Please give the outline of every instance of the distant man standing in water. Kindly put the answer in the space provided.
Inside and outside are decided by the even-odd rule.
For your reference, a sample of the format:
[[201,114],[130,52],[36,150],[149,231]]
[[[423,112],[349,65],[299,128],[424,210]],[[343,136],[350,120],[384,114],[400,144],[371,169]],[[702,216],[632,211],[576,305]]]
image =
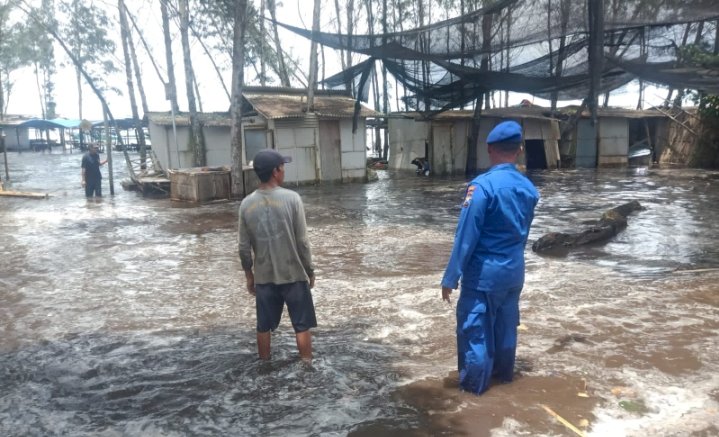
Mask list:
[[100,161],[99,153],[97,145],[89,145],[88,152],[83,155],[81,165],[81,173],[82,179],[81,183],[85,190],[85,194],[87,198],[92,198],[93,196],[102,197],[101,186],[101,182],[102,178],[100,170],[100,166],[104,165],[108,160]]
[[539,195],[533,184],[516,169],[515,162],[521,150],[522,127],[514,121],[506,121],[497,125],[487,137],[491,168],[470,182],[463,202],[452,251],[442,282],[442,298],[449,303],[452,290],[457,288],[460,277],[462,286],[456,309],[459,382],[463,390],[480,394],[488,389],[492,376],[503,382],[510,382],[513,376],[519,319],[519,298],[524,282],[525,267],[524,251]]
[[274,150],[266,149],[256,153],[253,162],[254,170],[261,182],[258,188],[241,202],[239,213],[239,253],[249,293],[256,297],[257,334],[258,353],[261,360],[270,360],[271,332],[278,327],[284,306],[286,304],[295,334],[300,357],[306,360],[312,359],[312,342],[310,328],[317,327],[314,305],[310,289],[314,287],[315,280],[310,248],[307,240],[305,212],[301,198],[296,192],[281,187],[285,176],[284,164],[292,161]]

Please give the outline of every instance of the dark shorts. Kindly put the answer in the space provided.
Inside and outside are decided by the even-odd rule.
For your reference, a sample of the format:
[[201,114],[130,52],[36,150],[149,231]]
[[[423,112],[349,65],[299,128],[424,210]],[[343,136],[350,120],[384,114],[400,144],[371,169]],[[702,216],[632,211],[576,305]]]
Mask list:
[[97,180],[88,179],[86,180],[85,191],[86,197],[90,198],[94,196],[98,197],[102,197],[101,188],[101,179]]
[[296,333],[303,332],[317,326],[314,306],[308,282],[302,281],[285,284],[256,284],[256,298],[257,332],[263,332],[274,331],[279,325],[285,303],[286,304],[293,328]]

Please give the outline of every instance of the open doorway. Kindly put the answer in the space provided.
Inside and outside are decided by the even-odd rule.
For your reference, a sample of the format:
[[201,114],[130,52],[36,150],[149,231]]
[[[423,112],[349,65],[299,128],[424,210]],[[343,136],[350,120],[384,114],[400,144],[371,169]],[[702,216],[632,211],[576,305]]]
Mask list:
[[525,140],[525,146],[526,168],[528,169],[546,169],[547,167],[546,156],[544,148],[544,140],[534,139],[529,140]]

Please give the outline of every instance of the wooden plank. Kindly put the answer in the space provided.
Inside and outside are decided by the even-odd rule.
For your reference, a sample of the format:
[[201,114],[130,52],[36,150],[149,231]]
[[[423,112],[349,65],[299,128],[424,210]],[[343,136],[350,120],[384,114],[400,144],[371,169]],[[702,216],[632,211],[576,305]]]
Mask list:
[[8,191],[0,190],[0,197],[7,197],[30,198],[47,198],[50,196],[46,193],[23,192],[15,191]]

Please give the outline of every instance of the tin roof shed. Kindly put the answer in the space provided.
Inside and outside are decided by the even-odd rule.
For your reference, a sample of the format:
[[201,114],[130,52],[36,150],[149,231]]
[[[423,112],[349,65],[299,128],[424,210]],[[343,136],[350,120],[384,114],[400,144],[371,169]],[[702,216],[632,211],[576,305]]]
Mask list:
[[[246,87],[243,92],[244,99],[257,113],[267,119],[303,118],[307,112],[307,89],[257,87]],[[317,90],[314,97],[314,112],[318,118],[329,119],[345,119],[354,117],[355,100],[349,93],[323,90]],[[381,114],[361,104],[359,117],[377,117]]]

